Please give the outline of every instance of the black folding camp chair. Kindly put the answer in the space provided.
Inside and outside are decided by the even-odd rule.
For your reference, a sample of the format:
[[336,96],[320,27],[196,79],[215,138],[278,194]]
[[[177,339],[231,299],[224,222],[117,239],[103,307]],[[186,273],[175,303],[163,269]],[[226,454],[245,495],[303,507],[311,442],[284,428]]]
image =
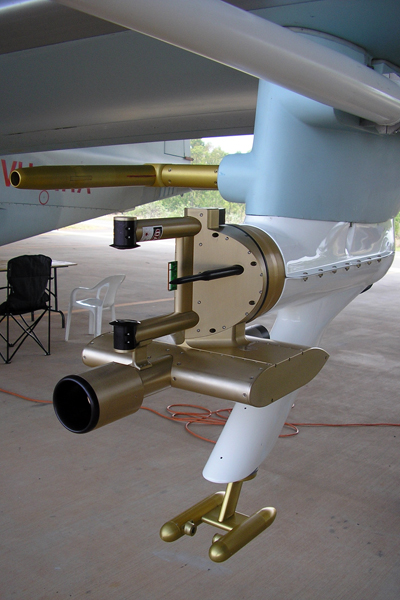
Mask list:
[[[24,342],[28,337],[34,340],[45,353],[46,355],[50,354],[50,322],[51,300],[51,258],[43,255],[24,255],[9,260],[7,267],[7,288],[7,300],[0,305],[0,325],[5,321],[5,333],[0,332],[0,336],[6,343],[6,351],[4,356],[0,351],[0,357],[8,364]],[[41,342],[35,330],[37,326],[47,313],[48,318],[47,337],[47,344]],[[28,312],[31,316],[31,322],[28,322],[29,317],[24,317]],[[19,327],[16,335],[13,323]]]

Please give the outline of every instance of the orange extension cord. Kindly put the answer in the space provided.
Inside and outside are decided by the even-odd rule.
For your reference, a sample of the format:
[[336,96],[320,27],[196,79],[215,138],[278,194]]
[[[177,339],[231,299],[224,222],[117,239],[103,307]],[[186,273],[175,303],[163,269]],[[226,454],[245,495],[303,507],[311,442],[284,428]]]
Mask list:
[[52,401],[38,400],[34,399],[18,394],[14,392],[8,391],[0,388],[0,392],[18,397],[25,400],[35,402],[37,403],[52,404]]
[[[151,412],[163,418],[171,421],[184,423],[186,431],[192,435],[204,441],[215,444],[216,442],[200,435],[190,429],[190,425],[215,425],[223,427],[227,420],[232,410],[231,408],[220,409],[213,411],[199,405],[181,404],[170,404],[166,409],[171,416],[165,415],[153,409],[146,407],[141,407],[141,409]],[[359,423],[339,424],[317,423],[285,423],[285,427],[292,429],[294,433],[282,434],[278,437],[292,437],[299,433],[299,427],[399,427],[400,423]],[[16,393],[5,390],[0,388],[0,392],[18,397],[25,400],[38,403],[52,404],[52,401],[39,400],[30,398]],[[183,408],[196,409],[196,412],[180,411],[174,411],[176,407]]]

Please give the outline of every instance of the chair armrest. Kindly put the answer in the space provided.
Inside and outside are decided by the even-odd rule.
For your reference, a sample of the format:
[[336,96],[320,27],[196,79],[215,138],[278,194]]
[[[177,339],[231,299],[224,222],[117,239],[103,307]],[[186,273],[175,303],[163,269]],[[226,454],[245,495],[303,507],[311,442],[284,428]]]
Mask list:
[[94,288],[80,287],[76,287],[78,288],[73,289],[70,296],[70,302],[71,304],[75,302],[77,294],[81,291],[81,290],[87,292]]

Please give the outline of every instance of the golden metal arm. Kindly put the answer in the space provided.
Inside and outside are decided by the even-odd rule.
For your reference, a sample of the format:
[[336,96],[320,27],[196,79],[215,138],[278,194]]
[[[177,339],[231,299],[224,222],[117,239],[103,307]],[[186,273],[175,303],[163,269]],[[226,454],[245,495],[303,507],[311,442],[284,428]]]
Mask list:
[[218,166],[212,165],[147,164],[143,165],[134,165],[52,166],[41,166],[16,169],[9,175],[12,186],[21,189],[40,189],[38,190],[114,187],[148,186],[153,187],[176,187],[213,190],[218,189],[217,182]]

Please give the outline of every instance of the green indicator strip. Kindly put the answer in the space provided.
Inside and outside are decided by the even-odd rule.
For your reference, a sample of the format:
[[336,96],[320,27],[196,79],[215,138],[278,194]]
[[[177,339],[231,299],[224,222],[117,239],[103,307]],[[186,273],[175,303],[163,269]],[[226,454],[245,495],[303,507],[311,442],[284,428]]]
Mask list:
[[168,290],[171,291],[176,291],[177,289],[177,284],[171,282],[177,279],[178,265],[177,261],[172,261],[168,263]]

